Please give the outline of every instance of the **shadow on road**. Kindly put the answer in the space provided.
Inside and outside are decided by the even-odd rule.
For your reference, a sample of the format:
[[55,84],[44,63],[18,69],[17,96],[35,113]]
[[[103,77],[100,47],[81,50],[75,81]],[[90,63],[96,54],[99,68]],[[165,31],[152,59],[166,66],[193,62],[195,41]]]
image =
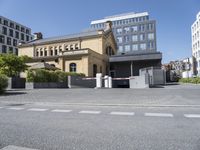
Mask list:
[[28,93],[20,90],[7,90],[6,92],[0,95],[1,96],[12,96],[19,95],[26,94]]

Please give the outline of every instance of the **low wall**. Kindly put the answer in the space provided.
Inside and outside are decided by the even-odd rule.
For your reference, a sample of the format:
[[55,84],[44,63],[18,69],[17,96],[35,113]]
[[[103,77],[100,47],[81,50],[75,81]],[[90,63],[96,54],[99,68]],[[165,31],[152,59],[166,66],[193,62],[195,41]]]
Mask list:
[[76,76],[69,76],[68,79],[68,84],[69,88],[95,88],[96,86],[96,80],[95,78],[91,79],[85,78],[86,77]]
[[144,74],[146,75],[136,76],[130,77],[129,81],[130,83],[130,88],[149,88],[149,81],[148,77],[149,79],[148,74]]
[[62,82],[57,82],[43,83],[39,83],[27,82],[26,85],[26,89],[32,89],[47,88],[68,88],[68,85],[66,81],[66,83]]
[[9,90],[10,89],[25,88],[26,79],[25,78],[15,77],[11,77],[13,78],[8,78],[8,85],[7,89]]

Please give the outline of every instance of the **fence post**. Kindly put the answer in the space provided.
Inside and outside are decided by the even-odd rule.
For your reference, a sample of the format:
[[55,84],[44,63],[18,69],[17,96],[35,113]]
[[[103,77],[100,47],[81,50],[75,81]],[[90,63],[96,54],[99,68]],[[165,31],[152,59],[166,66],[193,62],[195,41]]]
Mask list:
[[104,76],[104,87],[106,88],[110,87],[109,86],[108,76],[106,76],[108,75]]
[[102,88],[102,74],[101,73],[97,73],[96,76],[96,88]]
[[112,77],[108,77],[108,84],[109,86],[107,87],[112,88]]
[[68,76],[68,88],[71,88],[71,76]]

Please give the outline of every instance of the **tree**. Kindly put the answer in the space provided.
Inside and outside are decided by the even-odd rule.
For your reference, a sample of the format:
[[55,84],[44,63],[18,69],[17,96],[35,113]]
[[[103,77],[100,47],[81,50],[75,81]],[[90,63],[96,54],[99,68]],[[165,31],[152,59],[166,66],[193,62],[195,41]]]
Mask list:
[[26,56],[21,56],[19,57],[13,54],[1,54],[0,57],[0,73],[7,75],[9,77],[19,76],[20,71],[21,72],[23,72],[29,67],[24,63],[27,62],[30,58]]

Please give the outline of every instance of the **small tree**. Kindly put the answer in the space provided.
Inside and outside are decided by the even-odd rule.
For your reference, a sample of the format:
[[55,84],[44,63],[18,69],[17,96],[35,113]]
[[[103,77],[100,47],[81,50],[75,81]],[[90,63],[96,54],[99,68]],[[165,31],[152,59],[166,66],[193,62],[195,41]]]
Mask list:
[[13,54],[1,54],[0,57],[0,73],[7,75],[8,77],[12,77],[20,75],[19,74],[19,73],[24,71],[29,67],[24,63],[30,59],[30,58],[26,56],[21,56],[19,57]]

